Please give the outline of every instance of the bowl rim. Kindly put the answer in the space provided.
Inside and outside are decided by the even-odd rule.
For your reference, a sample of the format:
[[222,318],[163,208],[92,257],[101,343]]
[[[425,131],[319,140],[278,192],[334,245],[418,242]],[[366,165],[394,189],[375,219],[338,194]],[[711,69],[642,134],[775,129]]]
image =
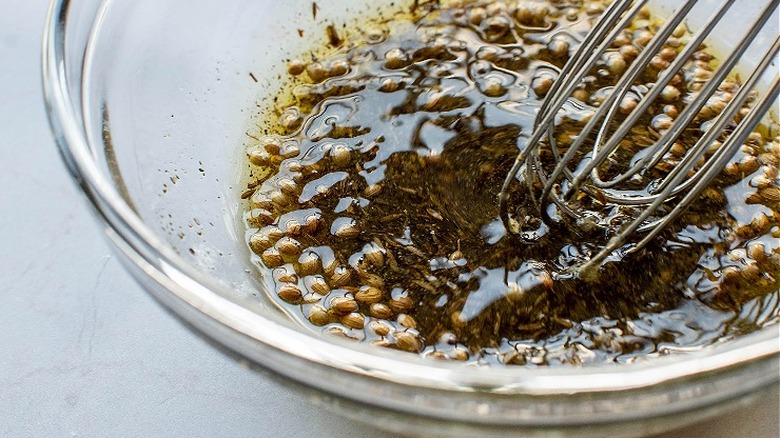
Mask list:
[[[119,240],[145,263],[146,274],[160,282],[164,280],[165,286],[186,308],[168,303],[169,308],[187,320],[196,319],[187,313],[193,311],[227,329],[211,336],[219,342],[235,345],[239,342],[227,342],[219,336],[245,337],[278,351],[322,366],[396,384],[462,393],[481,393],[537,395],[563,395],[634,390],[696,378],[750,363],[776,359],[780,350],[780,327],[776,324],[741,338],[704,348],[700,351],[626,364],[601,366],[529,368],[464,367],[460,365],[430,361],[412,355],[378,349],[305,333],[275,315],[261,315],[242,307],[216,292],[221,286],[203,275],[164,244],[132,209],[95,162],[79,114],[72,103],[75,96],[68,86],[65,33],[70,0],[52,0],[46,21],[43,41],[42,74],[45,102],[50,125],[63,161],[100,219]],[[780,377],[766,376],[767,382],[777,381]]]

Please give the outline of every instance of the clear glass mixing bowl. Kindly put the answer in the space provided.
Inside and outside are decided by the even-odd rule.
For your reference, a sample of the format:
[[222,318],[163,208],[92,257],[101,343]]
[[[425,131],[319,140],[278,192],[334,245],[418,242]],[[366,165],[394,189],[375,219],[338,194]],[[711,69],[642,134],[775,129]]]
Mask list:
[[311,47],[329,23],[343,23],[376,10],[409,7],[412,1],[358,1],[318,0],[317,19],[313,19],[311,1],[222,0],[53,0],[44,39],[43,75],[49,118],[63,158],[122,260],[142,285],[173,312],[217,342],[283,377],[321,402],[347,416],[396,431],[423,435],[472,436],[545,435],[570,432],[578,436],[641,435],[661,431],[712,415],[778,384],[780,338],[777,325],[695,352],[622,365],[535,369],[464,367],[313,334],[296,325],[265,300],[249,264],[239,220],[240,152],[259,100],[279,86],[275,79],[284,67],[280,61]]

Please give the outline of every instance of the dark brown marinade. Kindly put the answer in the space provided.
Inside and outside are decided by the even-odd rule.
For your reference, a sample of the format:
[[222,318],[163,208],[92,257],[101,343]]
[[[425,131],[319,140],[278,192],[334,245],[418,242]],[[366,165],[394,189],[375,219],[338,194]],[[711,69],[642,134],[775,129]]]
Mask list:
[[[497,194],[506,173],[531,130],[535,113],[558,71],[604,5],[599,2],[536,1],[494,2],[439,7],[437,2],[416,2],[416,11],[341,35],[330,29],[329,40],[338,50],[310,62],[290,61],[293,105],[275,108],[279,117],[274,130],[248,149],[251,174],[246,196],[247,241],[272,297],[294,317],[317,330],[436,358],[484,363],[536,365],[619,362],[703,346],[777,322],[780,261],[780,189],[777,184],[780,143],[767,128],[753,135],[713,185],[664,237],[636,256],[605,264],[598,282],[585,282],[566,273],[599,246],[599,236],[586,236],[558,226],[533,245],[505,233],[498,216]],[[557,140],[563,149],[613,82],[657,28],[645,15],[617,41],[574,95],[578,104],[570,106],[559,125]],[[642,126],[632,131],[604,174],[619,172],[633,155],[656,140],[715,67],[705,47],[701,49],[651,108]],[[727,80],[700,116],[699,125],[716,115],[739,84]],[[664,158],[658,171],[674,166],[698,133],[690,131]],[[667,60],[659,57],[636,85],[650,87]],[[515,213],[530,208],[518,182],[513,194]],[[670,57],[687,35],[679,31],[665,46]],[[598,200],[583,199],[583,207],[597,208]]]

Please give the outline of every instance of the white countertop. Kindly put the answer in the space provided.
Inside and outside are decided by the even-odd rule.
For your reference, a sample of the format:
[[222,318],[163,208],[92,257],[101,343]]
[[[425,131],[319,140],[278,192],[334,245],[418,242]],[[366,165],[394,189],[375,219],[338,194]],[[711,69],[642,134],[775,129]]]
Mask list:
[[[39,78],[41,32],[47,5],[47,0],[0,0],[0,153],[0,337],[0,437],[64,436],[85,437],[164,436],[213,437],[365,437],[387,438],[394,436],[341,418],[319,408],[260,373],[250,370],[218,351],[171,316],[134,283],[109,250],[85,203],[61,163],[47,125]],[[775,396],[704,424],[669,433],[665,437],[777,437],[780,402]]]

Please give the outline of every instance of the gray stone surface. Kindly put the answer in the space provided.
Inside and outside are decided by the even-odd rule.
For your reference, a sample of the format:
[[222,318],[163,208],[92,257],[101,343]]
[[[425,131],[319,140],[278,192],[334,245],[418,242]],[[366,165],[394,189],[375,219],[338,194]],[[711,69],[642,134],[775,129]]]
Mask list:
[[[169,315],[133,282],[110,252],[86,205],[61,165],[46,122],[39,77],[41,31],[47,5],[45,0],[0,0],[0,163],[0,437],[66,436],[91,437],[158,436],[219,437],[388,437],[393,436],[343,419],[314,406],[265,376],[249,370],[213,348]],[[725,417],[666,435],[694,437],[778,437],[778,405],[775,397],[756,407],[747,407]]]

